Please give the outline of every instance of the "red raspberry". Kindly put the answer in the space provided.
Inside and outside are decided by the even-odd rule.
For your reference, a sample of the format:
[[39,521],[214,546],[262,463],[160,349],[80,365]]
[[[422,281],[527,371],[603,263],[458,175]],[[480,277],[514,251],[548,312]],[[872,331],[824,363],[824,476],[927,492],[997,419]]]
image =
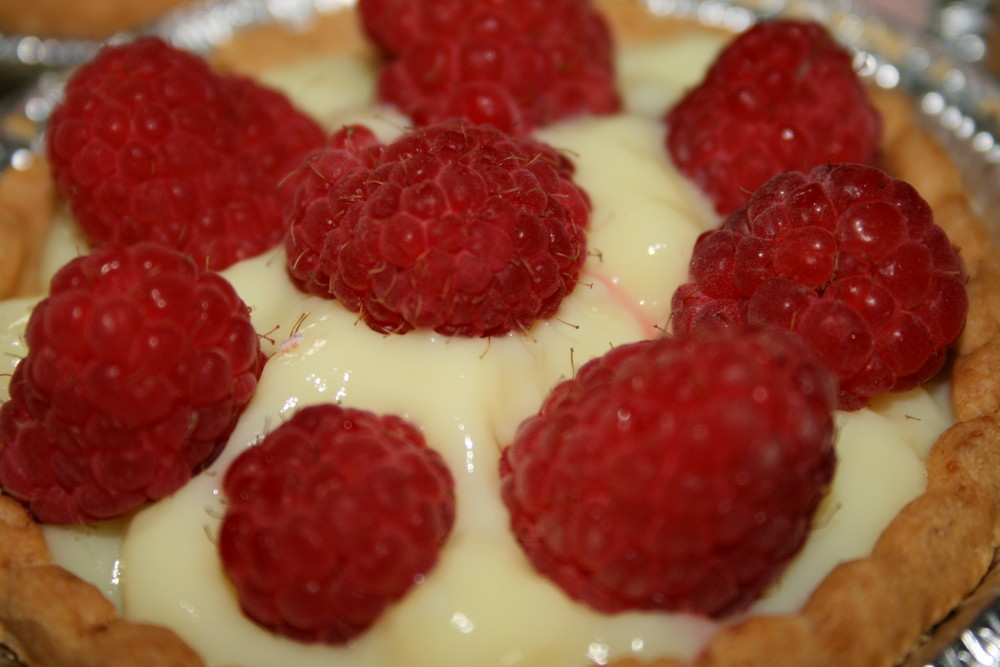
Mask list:
[[573,287],[586,254],[585,229],[589,214],[589,199],[572,182],[572,164],[548,146],[529,139],[510,136],[492,127],[469,125],[456,121],[417,130],[386,146],[374,146],[368,134],[316,155],[295,179],[298,185],[288,216],[287,255],[291,276],[307,293],[337,298],[376,331],[402,333],[414,328],[429,328],[446,335],[492,336],[530,327],[535,320],[550,317]]
[[152,240],[190,254],[199,265],[219,271],[239,260],[261,253],[281,243],[284,233],[280,181],[299,164],[305,152],[323,145],[324,134],[318,125],[293,108],[283,96],[245,79],[217,75],[199,58],[151,37],[123,46],[105,48],[67,82],[64,101],[52,114],[49,132],[49,152],[57,187],[70,201],[73,213],[92,245]]
[[712,66],[703,81],[666,114],[668,151],[681,171],[694,181],[709,197],[719,214],[726,215],[744,206],[751,193],[776,174],[790,170],[805,170],[830,161],[876,163],[881,132],[881,119],[854,70],[850,54],[833,39],[821,24],[788,20],[760,23],[732,41]]
[[243,611],[258,623],[282,635],[306,642],[344,643],[365,630],[391,604],[413,587],[416,578],[431,570],[452,527],[455,512],[453,480],[439,453],[427,447],[419,430],[399,417],[375,415],[366,411],[325,404],[302,409],[266,437],[262,443],[243,452],[226,471],[223,488],[229,503],[220,534],[219,549],[226,572],[236,587]]
[[936,374],[945,361],[946,353],[963,328],[968,306],[962,261],[943,230],[934,223],[931,208],[911,186],[867,165],[842,164],[817,167],[809,174],[790,172],[775,177],[756,193],[745,208],[729,217],[718,230],[704,233],[696,243],[690,267],[691,282],[678,289],[673,298],[673,326],[675,333],[718,324],[773,326],[797,332],[833,371],[840,382],[839,407],[848,411],[862,407],[876,394],[910,390]]
[[10,383],[10,399],[0,410],[0,487],[25,504],[40,521],[59,524],[80,523],[111,518],[174,492],[214,459],[224,445],[241,411],[255,390],[264,360],[247,308],[230,285],[217,274],[202,270],[189,258],[151,242],[125,246],[109,245],[70,262],[54,276],[49,296],[34,309],[25,332],[29,353],[17,366]]
[[832,414],[836,385],[831,375],[794,337],[781,331],[715,329],[691,335],[625,344],[582,366],[575,377],[556,386],[537,415],[523,422],[501,460],[502,497],[510,512],[512,529],[535,568],[576,598],[607,614],[632,609],[657,609],[723,617],[744,609],[767,589],[806,540],[812,517],[832,478],[835,463]]
[[458,116],[477,124],[491,124],[505,130],[525,133],[559,119],[587,113],[611,113],[621,108],[616,88],[612,40],[606,22],[587,0],[455,0],[415,3],[408,0],[360,0],[359,7],[365,28],[388,56],[379,77],[379,96],[409,114],[417,125],[428,125]]

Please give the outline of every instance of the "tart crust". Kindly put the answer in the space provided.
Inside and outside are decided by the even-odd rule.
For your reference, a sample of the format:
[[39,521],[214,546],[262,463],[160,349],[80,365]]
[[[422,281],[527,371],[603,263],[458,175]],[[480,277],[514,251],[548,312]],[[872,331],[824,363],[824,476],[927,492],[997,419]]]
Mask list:
[[12,1],[0,3],[0,32],[43,37],[91,39],[102,39],[124,30],[135,28],[154,19],[169,10],[194,0],[48,0]]
[[[722,629],[693,664],[664,659],[647,664],[630,658],[614,663],[617,667],[667,667],[895,665],[919,645],[927,630],[942,621],[989,574],[1000,539],[1000,379],[993,371],[1000,366],[1000,255],[985,221],[974,211],[958,170],[940,143],[920,124],[910,100],[897,91],[871,90],[885,120],[883,147],[885,170],[914,185],[935,211],[935,218],[960,249],[968,272],[969,317],[952,362],[952,400],[957,423],[939,438],[926,462],[928,490],[901,511],[884,532],[868,557],[839,565],[818,587],[799,614],[754,617]],[[204,662],[172,632],[158,627],[127,622],[95,588],[53,564],[39,528],[18,503],[0,493],[0,639],[30,665],[75,665],[198,666]],[[57,202],[44,160],[39,159],[28,171],[7,173],[0,181],[0,235],[9,240],[0,250],[0,299],[38,291],[37,252]],[[306,36],[273,27],[254,29],[215,53],[214,62],[221,69],[253,74],[280,53],[288,60],[326,50],[367,49],[350,12],[339,12],[323,18]],[[631,0],[598,0],[619,40],[649,39],[691,26],[671,19],[650,20],[650,13]]]
[[54,187],[46,167],[39,165],[23,171],[8,169],[0,179],[0,237],[5,241],[0,247],[0,298],[37,293],[41,288],[38,272],[40,246],[47,233],[56,203]]

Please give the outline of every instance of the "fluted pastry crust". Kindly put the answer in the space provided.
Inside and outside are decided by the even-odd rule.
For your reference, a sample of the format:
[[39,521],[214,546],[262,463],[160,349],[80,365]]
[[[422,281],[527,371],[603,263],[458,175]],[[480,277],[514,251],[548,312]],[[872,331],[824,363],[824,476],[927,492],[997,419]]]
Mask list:
[[10,0],[0,3],[0,32],[41,37],[71,38],[100,40],[111,36],[120,31],[132,29],[151,21],[165,12],[194,0]]

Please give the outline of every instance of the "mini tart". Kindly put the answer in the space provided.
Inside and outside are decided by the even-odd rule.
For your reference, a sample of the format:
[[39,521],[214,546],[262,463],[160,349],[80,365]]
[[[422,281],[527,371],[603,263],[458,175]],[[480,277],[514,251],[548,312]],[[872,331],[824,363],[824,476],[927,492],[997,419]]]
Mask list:
[[[868,557],[839,565],[822,583],[797,615],[753,617],[721,629],[694,664],[662,659],[649,664],[629,659],[613,663],[618,667],[666,667],[895,665],[919,645],[923,636],[961,603],[989,573],[1000,539],[1000,380],[992,371],[1000,365],[1000,255],[983,220],[974,211],[957,169],[944,148],[918,123],[911,101],[898,92],[872,90],[873,99],[885,117],[884,167],[894,176],[912,183],[934,209],[937,221],[960,249],[969,275],[970,315],[951,364],[953,405],[957,423],[940,437],[926,462],[928,490],[893,519]],[[0,494],[0,639],[30,665],[119,666],[201,665],[203,661],[170,630],[125,622],[95,588],[53,565],[40,530],[14,500]],[[0,249],[0,267],[14,269],[0,275],[0,298],[41,291],[34,264],[51,215],[59,206],[42,159],[25,172],[7,174],[0,182],[0,232],[7,242]],[[326,16],[306,34],[286,32],[273,26],[248,31],[213,54],[213,62],[222,69],[251,74],[267,66],[330,50],[368,49],[349,11]],[[655,19],[633,0],[598,0],[619,40],[652,40],[693,26],[677,20]]]
[[193,0],[33,0],[0,3],[0,32],[41,37],[102,40],[121,31],[132,29],[151,21],[168,11],[183,4],[191,4]]

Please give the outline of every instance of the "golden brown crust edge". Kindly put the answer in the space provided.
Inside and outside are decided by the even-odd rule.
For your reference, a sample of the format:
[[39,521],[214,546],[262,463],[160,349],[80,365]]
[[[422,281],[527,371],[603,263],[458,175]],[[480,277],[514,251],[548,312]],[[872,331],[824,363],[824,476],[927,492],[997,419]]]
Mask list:
[[150,21],[167,11],[192,0],[10,0],[0,3],[0,32],[46,37],[102,40],[122,30],[131,29]]
[[27,514],[21,505],[6,495],[0,494],[0,641],[13,649],[22,660],[35,667],[197,667],[203,664],[198,655],[168,629],[123,621],[115,608],[97,589],[52,563],[41,529]]
[[5,240],[0,246],[0,299],[36,293],[41,289],[38,276],[39,250],[48,229],[56,204],[55,190],[47,169],[43,163],[38,163],[23,171],[8,169],[0,179],[0,238]]
[[[698,659],[690,664],[666,659],[646,664],[630,659],[614,663],[619,667],[647,664],[651,667],[716,667],[862,665],[893,665],[974,588],[991,566],[1000,530],[1000,382],[988,373],[1000,360],[1000,260],[984,223],[973,211],[958,174],[941,145],[917,123],[908,100],[897,92],[873,91],[887,122],[884,145],[887,171],[913,184],[933,206],[937,220],[961,249],[969,275],[970,316],[955,354],[953,395],[958,423],[940,438],[927,462],[928,491],[904,509],[884,532],[870,556],[840,566],[825,579],[799,615],[754,618],[721,631]],[[125,622],[96,589],[52,564],[40,530],[16,502],[0,494],[0,638],[33,666],[162,665],[202,665],[201,659],[173,633],[158,627]],[[24,175],[37,199],[27,207],[8,176],[0,180],[0,226],[12,211],[18,221],[0,232],[18,229],[17,261],[28,267],[44,231],[25,234],[25,229],[48,220],[56,203],[43,160]],[[617,31],[650,33],[658,30],[632,2],[604,1]],[[32,284],[21,275],[5,284],[0,274],[0,297],[31,291]],[[48,603],[55,598],[70,603],[56,607]]]

